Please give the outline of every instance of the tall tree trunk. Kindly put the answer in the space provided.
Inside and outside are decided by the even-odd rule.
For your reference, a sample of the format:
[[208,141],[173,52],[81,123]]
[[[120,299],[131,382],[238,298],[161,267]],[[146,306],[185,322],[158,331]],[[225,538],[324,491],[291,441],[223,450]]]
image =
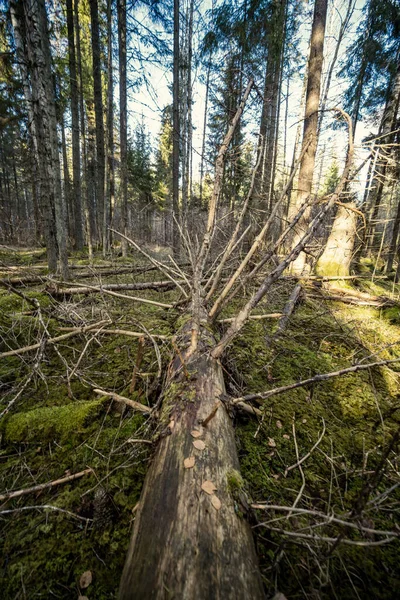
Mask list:
[[199,186],[200,206],[202,206],[203,202],[203,191],[204,169],[204,163],[206,144],[207,122],[207,117],[209,94],[211,65],[212,55],[210,51],[210,54],[207,66],[206,87],[205,94],[205,98],[204,115],[203,122],[202,145],[201,155],[200,170],[200,182]]
[[74,26],[76,37],[76,63],[79,76],[79,86],[78,90],[80,121],[80,131],[82,143],[83,175],[83,184],[81,187],[84,192],[84,211],[87,234],[87,239],[89,260],[91,261],[93,257],[93,244],[94,234],[93,219],[92,215],[93,211],[92,198],[92,184],[89,176],[88,153],[86,134],[84,93],[84,83],[83,79],[80,34],[79,13],[79,0],[74,0]]
[[[124,234],[127,235],[128,221],[128,191],[127,168],[127,53],[126,30],[126,0],[117,0],[118,28],[119,56],[119,90],[120,112],[120,185],[121,211],[121,227]],[[122,255],[127,256],[127,245],[126,240],[122,239]]]
[[64,119],[64,115],[62,115],[60,120],[61,134],[62,156],[63,180],[64,201],[65,201],[67,215],[68,231],[69,235],[74,239],[75,231],[74,223],[75,219],[74,212],[74,208],[71,191],[72,191],[68,163]]
[[[368,222],[367,241],[370,248],[376,243],[378,237],[375,227],[378,216],[385,184],[386,174],[388,164],[388,160],[393,148],[383,148],[378,148],[378,154],[376,162],[376,166],[371,185],[373,191],[369,209]],[[388,95],[379,131],[379,144],[383,146],[392,142],[389,135],[397,128],[397,116],[399,107],[400,95],[400,54],[398,55],[397,70],[390,84]]]
[[102,94],[101,61],[100,38],[98,8],[98,0],[90,0],[91,26],[93,75],[96,134],[96,205],[98,237],[99,241],[102,241],[102,235],[104,216],[104,200],[105,196],[104,192],[105,182],[105,158],[104,135],[103,105]]
[[70,85],[71,107],[72,135],[72,156],[73,178],[74,219],[73,226],[74,231],[75,249],[82,250],[84,241],[83,239],[82,216],[81,185],[80,158],[79,127],[79,111],[78,88],[75,47],[74,26],[74,20],[72,0],[66,0],[68,41],[69,65]]
[[398,248],[398,241],[397,243],[400,227],[400,200],[399,193],[397,190],[397,199],[398,203],[397,205],[397,209],[394,221],[393,228],[389,250],[387,259],[386,270],[387,274],[391,272],[393,268],[393,264],[397,246]]
[[[319,106],[323,59],[323,55],[327,8],[327,0],[315,0],[310,46],[310,54],[308,62],[308,73],[305,116],[303,133],[302,150],[305,149],[300,165],[296,203],[294,213],[298,210],[312,191],[313,176],[317,146],[318,111]],[[299,223],[292,245],[293,249],[302,237],[307,227],[310,211],[306,211]],[[302,251],[292,265],[293,272],[302,273],[306,263],[306,254]]]
[[66,220],[65,207],[61,191],[61,183],[54,87],[51,66],[51,55],[47,24],[47,18],[44,0],[26,0],[22,6],[13,0],[11,4],[12,19],[22,36],[17,34],[15,38],[16,44],[22,42],[21,55],[28,65],[30,85],[30,93],[26,99],[27,103],[32,102],[32,110],[35,123],[35,133],[37,140],[37,150],[39,157],[40,194],[46,221],[46,241],[48,256],[49,270],[56,270],[58,262],[61,273],[64,278],[68,278],[68,266],[66,236]]
[[114,134],[113,130],[114,126],[113,107],[114,100],[113,93],[113,55],[112,32],[112,0],[107,0],[107,35],[108,39],[107,54],[107,72],[108,76],[107,83],[107,168],[106,189],[103,230],[103,256],[110,249],[111,235],[109,230],[115,198],[114,158]]
[[[136,515],[134,529],[121,581],[119,596],[120,600],[140,600],[173,598],[196,600],[222,600],[228,598],[259,600],[264,597],[251,531],[245,516],[246,511],[233,428],[229,415],[219,399],[225,391],[221,364],[209,356],[208,351],[214,340],[208,329],[201,327],[197,351],[190,356],[190,350],[182,350],[180,355],[187,366],[183,370],[180,358],[176,357],[171,364],[169,380],[163,397],[164,434],[160,439],[154,458],[147,475]],[[193,325],[190,321],[181,332],[189,347]],[[211,416],[206,427],[198,424]],[[192,374],[188,379],[185,370]]]
[[172,164],[172,211],[175,218],[172,222],[173,246],[174,255],[178,255],[180,247],[179,232],[175,221],[179,216],[179,167],[180,129],[179,106],[179,13],[179,0],[174,0],[174,28],[173,51],[173,141]]

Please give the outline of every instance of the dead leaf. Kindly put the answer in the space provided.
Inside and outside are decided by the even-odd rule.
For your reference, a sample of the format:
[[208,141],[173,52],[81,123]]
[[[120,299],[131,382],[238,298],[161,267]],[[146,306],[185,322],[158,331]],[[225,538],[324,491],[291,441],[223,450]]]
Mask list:
[[194,438],[197,438],[201,437],[202,433],[201,431],[196,430],[192,430],[191,432],[191,436]]
[[303,419],[302,422],[303,424],[307,423],[307,419]]
[[122,350],[118,347],[116,347],[114,351],[114,353],[119,354],[121,351]]
[[92,573],[89,569],[89,571],[85,571],[81,576],[79,581],[79,585],[81,589],[85,589],[91,584],[92,580]]
[[216,510],[219,511],[222,505],[221,502],[218,497],[214,494],[213,494],[211,498],[211,503]]
[[168,425],[169,429],[172,431],[174,427],[175,423],[175,421],[173,420],[171,420]]
[[216,489],[217,489],[213,483],[209,480],[205,480],[207,481],[204,481],[201,487],[203,491],[210,495],[213,495]]
[[286,434],[285,433],[282,437],[285,439],[289,440],[290,439],[290,435]]
[[190,469],[190,468],[194,467],[195,462],[195,458],[196,457],[192,456],[187,458],[184,460],[184,466],[186,469]]
[[200,450],[204,450],[206,448],[206,444],[201,440],[195,440],[194,442],[193,440],[193,445],[196,449]]
[[272,447],[276,447],[276,443],[274,439],[272,438],[268,438],[268,446]]
[[279,474],[272,474],[272,477],[277,480],[281,477],[280,476]]
[[276,426],[280,429],[283,427],[282,422],[279,420],[276,421]]

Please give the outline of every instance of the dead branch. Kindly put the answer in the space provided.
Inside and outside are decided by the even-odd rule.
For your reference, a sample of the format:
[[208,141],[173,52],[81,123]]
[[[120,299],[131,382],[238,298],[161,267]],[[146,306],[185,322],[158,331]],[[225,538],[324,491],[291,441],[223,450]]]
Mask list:
[[[47,290],[50,295],[54,297],[61,297],[79,294],[86,295],[105,290],[111,290],[115,291],[122,290],[163,290],[165,291],[176,288],[176,284],[170,281],[157,281],[155,282],[141,282],[137,283],[111,284],[102,284],[97,289],[91,286],[83,286],[68,287],[62,290],[62,286],[66,284],[60,281],[59,284],[60,288],[50,288]],[[185,280],[180,280],[179,283],[185,283]]]
[[122,233],[110,228],[110,230],[124,239],[129,243],[151,262],[154,266],[160,270],[172,283],[173,281],[181,291],[186,298],[188,298],[188,294],[186,292],[174,277],[180,277],[180,273],[176,271],[170,267],[152,257],[144,250],[133,240]]
[[[93,290],[93,291],[101,293],[126,300],[129,300],[135,302],[148,304],[156,306],[163,308],[167,308],[169,309],[174,308],[174,305],[170,304],[163,303],[147,299],[118,293],[103,287],[91,286],[83,286]],[[58,285],[60,282],[57,282]]]
[[[234,284],[262,243],[266,235],[278,209],[278,208],[285,198],[294,178],[296,172],[302,158],[307,149],[310,142],[308,142],[302,152],[295,166],[287,183],[278,200],[275,204],[270,216],[258,235],[256,237],[250,249],[235,272],[225,286],[209,312],[210,319],[215,317],[222,307],[222,303],[232,288]],[[206,298],[208,299],[211,295],[210,291]]]
[[316,449],[322,440],[325,434],[326,428],[324,419],[322,417],[323,426],[323,430],[321,434],[316,442],[307,454],[305,455],[300,459],[298,458],[297,462],[289,467],[288,466],[285,470],[284,476],[286,477],[288,473],[289,472],[295,468],[300,466],[303,462],[309,458],[314,450]]
[[307,294],[308,298],[328,301],[332,301],[341,302],[345,304],[360,306],[371,306],[379,308],[399,306],[399,302],[397,302],[389,298],[383,297],[372,297],[368,300],[363,300],[356,296],[337,294],[328,294],[323,292],[319,294]]
[[379,366],[386,366],[395,363],[400,362],[400,358],[388,360],[380,361],[367,364],[358,364],[351,367],[328,373],[317,375],[311,378],[283,386],[264,392],[256,394],[250,394],[242,397],[236,398],[232,400],[233,403],[250,401],[255,400],[261,404],[261,401],[273,396],[302,387],[330,379],[336,377]]
[[301,283],[298,283],[294,288],[284,308],[283,313],[279,320],[276,332],[274,334],[273,339],[274,339],[283,333],[287,326],[290,318],[293,312],[301,294],[302,288]]
[[[354,523],[334,516],[334,514],[328,515],[320,511],[298,508],[293,511],[292,507],[260,503],[251,504],[251,508],[258,510],[271,510],[292,513],[288,516],[295,517],[302,514],[313,516],[317,518],[321,518],[325,520],[327,525],[333,523],[373,535],[391,536],[398,537],[400,536],[400,532],[392,531],[379,530],[366,527],[358,523]],[[267,525],[268,521],[264,523],[259,523],[259,525]]]
[[[128,330],[116,329],[92,329],[93,333],[97,333],[113,335],[121,335],[129,337],[137,338],[141,338],[143,336],[143,332],[133,332]],[[171,336],[162,335],[154,334],[150,335],[156,339],[165,340],[171,339]],[[59,329],[62,331],[74,331],[77,329],[70,327],[60,327]]]
[[340,180],[334,192],[313,220],[308,229],[293,249],[287,255],[275,269],[269,273],[257,290],[236,317],[235,321],[231,325],[221,340],[214,348],[211,353],[214,358],[219,358],[228,346],[241,330],[248,318],[252,310],[260,301],[270,289],[273,284],[277,281],[289,265],[293,263],[309,242],[317,228],[343,191],[346,185],[353,159],[354,148],[352,136],[352,124],[350,116],[340,109],[336,109],[346,120],[348,124],[349,137],[347,157],[345,166]]
[[78,519],[87,523],[93,521],[91,518],[83,517],[65,509],[56,506],[50,505],[37,505],[33,506],[26,506],[13,509],[9,509],[0,511],[0,516],[17,513],[29,510],[47,510],[60,512],[68,515],[74,518]]
[[125,404],[131,408],[144,414],[150,414],[152,409],[149,407],[143,404],[127,398],[118,394],[114,392],[108,392],[104,390],[98,389],[94,389],[93,392],[101,396],[111,397],[114,401]]
[[[338,538],[334,538],[312,534],[308,534],[292,531],[288,531],[278,528],[272,527],[263,523],[261,523],[256,526],[265,526],[268,530],[276,532],[289,537],[312,540],[315,542],[336,543]],[[362,547],[372,547],[381,546],[391,542],[398,538],[398,534],[397,534],[382,540],[376,541],[364,541],[352,540],[344,538],[340,540],[343,544]]]
[[[107,320],[103,320],[96,323],[83,327],[75,328],[68,333],[52,338],[47,339],[46,345],[52,345],[70,338],[76,335],[82,334],[89,331],[100,328],[102,326],[110,322]],[[6,352],[0,353],[0,358],[11,356],[19,355],[40,348],[41,342],[13,350],[11,350]]]
[[259,152],[259,156],[256,164],[253,170],[251,182],[246,198],[234,230],[230,239],[219,262],[216,270],[210,277],[205,287],[206,290],[210,284],[211,286],[206,296],[206,302],[208,301],[215,291],[219,284],[226,261],[233,251],[239,232],[248,208],[249,203],[253,194],[254,187],[258,170],[263,153]]
[[144,345],[145,339],[143,334],[139,339],[138,347],[135,364],[133,369],[131,381],[129,390],[131,394],[134,392],[135,387],[138,373],[143,359],[144,351]]
[[[283,315],[283,313],[266,313],[268,314],[252,315],[249,316],[249,320],[255,320],[274,319],[281,318]],[[230,318],[220,319],[219,318],[218,323],[229,323],[234,321],[236,317],[232,317]]]
[[43,490],[52,488],[62,484],[67,483],[80,478],[85,475],[93,472],[91,467],[80,472],[69,475],[62,478],[45,483],[36,485],[32,487],[4,493],[0,495],[0,502]]

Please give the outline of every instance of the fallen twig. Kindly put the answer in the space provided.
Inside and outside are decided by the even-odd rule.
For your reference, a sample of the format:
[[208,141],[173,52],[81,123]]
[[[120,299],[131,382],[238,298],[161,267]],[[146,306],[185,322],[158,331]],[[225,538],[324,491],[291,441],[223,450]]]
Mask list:
[[[110,322],[107,320],[102,320],[102,321],[83,327],[75,328],[68,333],[52,338],[46,339],[46,345],[52,345],[74,336],[93,330],[102,326]],[[0,358],[22,354],[40,348],[41,342],[16,349],[0,353]]]
[[374,367],[385,366],[395,363],[400,362],[400,358],[388,360],[380,361],[367,364],[359,364],[340,370],[324,374],[320,374],[308,379],[269,390],[268,391],[255,394],[251,394],[233,399],[232,402],[235,404],[241,402],[246,402],[254,400],[261,401],[273,396],[295,389],[343,375]]
[[55,487],[62,484],[67,483],[80,478],[85,475],[93,472],[91,467],[80,472],[55,480],[28,488],[7,492],[0,495],[0,502],[7,500],[15,498],[32,493]]
[[110,397],[117,402],[122,403],[144,414],[150,414],[152,410],[151,408],[143,404],[127,398],[118,394],[114,392],[109,392],[104,390],[98,389],[93,389],[94,393],[103,396]]

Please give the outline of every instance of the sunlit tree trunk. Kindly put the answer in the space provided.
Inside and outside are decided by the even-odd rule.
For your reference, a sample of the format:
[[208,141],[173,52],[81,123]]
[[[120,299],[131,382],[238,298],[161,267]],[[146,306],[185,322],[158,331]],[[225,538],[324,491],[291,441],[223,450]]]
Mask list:
[[[126,29],[126,0],[117,0],[118,30],[119,56],[119,86],[120,130],[120,191],[121,213],[121,227],[124,234],[127,235],[128,221],[128,189],[127,166],[127,52]],[[127,256],[127,244],[125,240],[121,240],[123,256]]]
[[103,233],[103,255],[109,250],[111,237],[109,229],[111,222],[112,214],[115,198],[114,158],[114,134],[113,130],[114,126],[113,107],[114,100],[113,93],[113,54],[112,31],[112,0],[107,0],[107,35],[108,39],[107,54],[107,72],[108,76],[107,81],[107,160],[106,197],[104,214]]
[[[313,177],[317,145],[318,112],[320,97],[325,31],[327,11],[327,0],[315,0],[310,46],[310,54],[308,62],[308,73],[305,115],[302,146],[303,156],[300,165],[298,184],[298,190],[294,213],[298,210],[312,191]],[[306,211],[299,223],[294,238],[292,246],[296,246],[307,228],[310,212]],[[302,251],[292,265],[292,272],[302,273],[306,263],[306,255]]]
[[101,68],[102,70],[100,43],[98,4],[98,0],[90,0],[91,24],[92,50],[93,77],[94,93],[95,122],[96,140],[96,158],[95,169],[96,177],[95,181],[96,189],[96,206],[98,235],[98,239],[102,242],[102,235],[104,216],[104,207],[105,165],[104,129],[103,112],[102,85]]
[[[180,8],[178,0],[174,0],[174,27],[173,50],[173,142],[172,165],[172,208],[175,219],[178,219],[179,211],[179,163],[180,131],[179,104],[179,13]],[[172,224],[173,242],[173,248],[174,254],[178,254],[180,245],[179,240],[179,234],[176,222],[174,219]]]
[[79,111],[78,88],[75,47],[74,24],[74,20],[72,0],[66,0],[68,40],[69,68],[71,107],[72,135],[72,155],[73,177],[74,220],[73,223],[75,246],[77,250],[82,250],[83,246],[82,212],[81,191],[80,147],[79,136]]

